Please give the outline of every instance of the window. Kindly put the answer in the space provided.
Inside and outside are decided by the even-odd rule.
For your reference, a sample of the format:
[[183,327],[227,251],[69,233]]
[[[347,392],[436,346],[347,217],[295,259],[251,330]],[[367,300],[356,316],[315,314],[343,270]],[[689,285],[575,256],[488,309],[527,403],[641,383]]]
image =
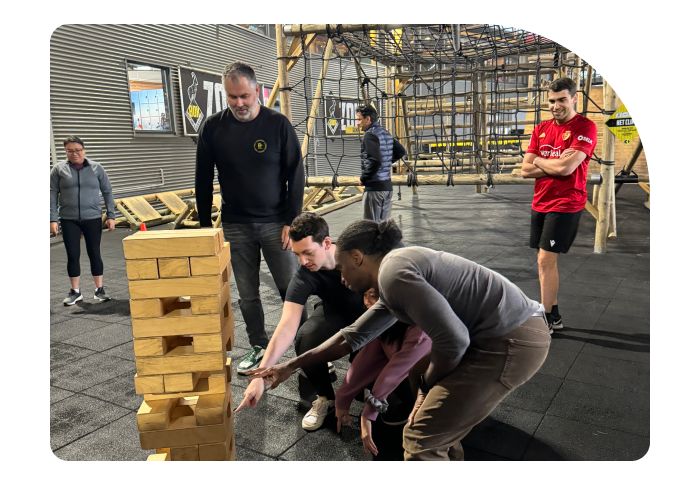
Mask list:
[[174,132],[171,111],[170,93],[168,80],[169,70],[165,68],[161,68],[127,61],[127,70],[134,129],[138,132]]
[[273,38],[276,38],[276,32],[274,24],[237,24],[242,27],[265,36]]

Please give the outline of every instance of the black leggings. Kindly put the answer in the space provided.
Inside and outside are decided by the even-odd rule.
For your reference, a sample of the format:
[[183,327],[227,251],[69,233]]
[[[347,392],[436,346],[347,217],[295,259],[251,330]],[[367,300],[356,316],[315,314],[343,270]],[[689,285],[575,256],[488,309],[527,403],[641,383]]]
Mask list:
[[81,233],[84,234],[87,252],[90,262],[92,276],[103,276],[103,264],[100,253],[100,246],[102,230],[102,222],[101,218],[82,221],[61,219],[61,224],[64,244],[66,249],[68,259],[67,264],[67,268],[68,274],[71,278],[80,276],[80,255],[81,251],[80,242]]

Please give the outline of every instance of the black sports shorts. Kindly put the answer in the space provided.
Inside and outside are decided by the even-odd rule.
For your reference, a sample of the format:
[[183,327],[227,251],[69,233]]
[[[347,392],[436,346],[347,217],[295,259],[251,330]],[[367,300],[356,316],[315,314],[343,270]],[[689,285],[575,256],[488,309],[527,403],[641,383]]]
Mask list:
[[537,248],[556,253],[567,253],[576,236],[579,224],[583,210],[573,213],[552,212],[546,213],[542,213],[532,210],[531,215],[530,248]]

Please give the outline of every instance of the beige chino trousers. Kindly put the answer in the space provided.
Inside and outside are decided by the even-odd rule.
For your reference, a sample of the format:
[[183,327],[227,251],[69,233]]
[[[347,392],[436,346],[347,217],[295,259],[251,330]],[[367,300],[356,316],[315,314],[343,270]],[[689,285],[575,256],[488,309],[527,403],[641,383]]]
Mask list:
[[453,372],[439,382],[431,389],[416,416],[412,426],[405,425],[403,442],[405,460],[464,460],[464,455],[460,442],[477,424],[484,420],[509,393],[529,380],[540,368],[546,359],[551,339],[547,325],[543,317],[531,317],[520,326],[504,336],[472,340],[461,362]]

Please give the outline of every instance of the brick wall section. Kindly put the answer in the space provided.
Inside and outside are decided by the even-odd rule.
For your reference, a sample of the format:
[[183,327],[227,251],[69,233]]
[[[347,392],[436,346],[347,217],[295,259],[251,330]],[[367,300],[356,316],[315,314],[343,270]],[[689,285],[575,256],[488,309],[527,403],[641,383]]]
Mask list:
[[[630,144],[626,145],[616,137],[615,150],[615,173],[619,172],[631,158],[639,138],[633,140]],[[597,124],[598,130],[598,141],[595,152],[595,156],[602,156],[603,144],[602,140],[604,131],[608,129],[603,123],[607,117],[601,114],[597,113],[598,109],[593,103],[589,102],[588,107],[588,118]],[[639,175],[649,176],[646,157],[643,149],[633,169]],[[592,86],[590,96],[592,101],[600,107],[603,107],[603,86]],[[534,113],[527,113],[526,119],[528,124],[525,128],[525,134],[531,134],[535,125],[531,124],[534,119]],[[550,113],[547,108],[546,97],[541,104],[545,111],[542,111],[540,118],[542,122],[552,118]],[[593,161],[589,165],[590,172],[599,172],[601,167],[600,165]],[[527,148],[529,140],[523,141],[523,149]]]

